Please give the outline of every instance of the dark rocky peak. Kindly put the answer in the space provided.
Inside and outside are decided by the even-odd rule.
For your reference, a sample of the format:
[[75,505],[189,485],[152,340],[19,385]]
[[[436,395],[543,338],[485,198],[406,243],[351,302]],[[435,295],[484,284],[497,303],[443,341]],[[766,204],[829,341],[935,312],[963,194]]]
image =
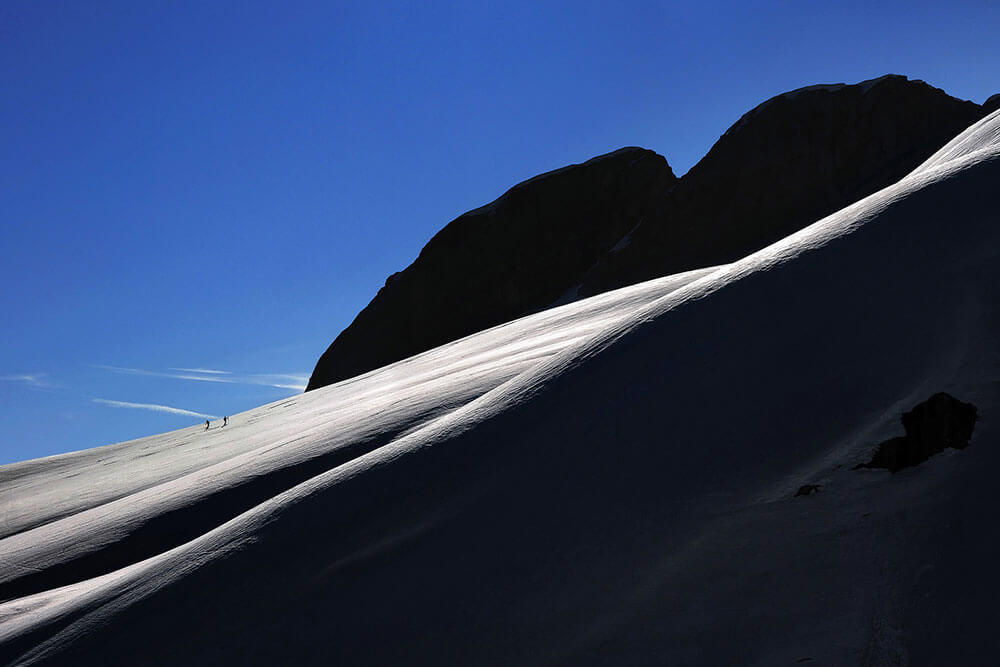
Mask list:
[[307,390],[349,378],[548,306],[577,282],[603,251],[612,246],[652,210],[652,203],[677,180],[663,156],[641,148],[624,148],[579,164],[551,171],[518,184],[490,204],[468,212],[448,224],[430,240],[410,267],[389,277],[374,299],[335,340],[317,363]]
[[706,156],[678,181],[663,157],[642,148],[627,148],[532,178],[514,187],[492,203],[458,217],[433,237],[410,267],[389,277],[379,293],[321,357],[307,388],[311,389],[339,381],[546,307],[564,295],[585,296],[672,273],[736,260],[902,178],[949,140],[984,115],[986,108],[1000,104],[1000,96],[991,97],[984,107],[952,97],[922,81],[891,74],[856,84],[827,84],[805,87],[771,98],[744,115],[721,136]]
[[985,100],[982,106],[985,115],[993,112],[1000,108],[1000,93],[993,95]]
[[632,235],[628,246],[605,254],[586,279],[582,293],[588,295],[680,271],[736,260],[900,179],[984,113],[979,105],[952,97],[922,81],[891,74],[855,85],[831,84],[806,87],[775,96],[748,112],[723,134],[706,156],[686,174],[657,210]]
[[[752,119],[775,104],[781,105],[788,102],[792,102],[802,94],[809,96],[818,93],[839,93],[848,88],[863,95],[869,92],[877,86],[893,82],[908,82],[907,76],[888,74],[880,77],[855,84],[838,83],[830,84],[818,84],[807,86],[782,93],[766,100],[746,113],[733,125],[725,132],[723,136],[734,134],[741,131]],[[924,83],[917,80],[915,83]]]

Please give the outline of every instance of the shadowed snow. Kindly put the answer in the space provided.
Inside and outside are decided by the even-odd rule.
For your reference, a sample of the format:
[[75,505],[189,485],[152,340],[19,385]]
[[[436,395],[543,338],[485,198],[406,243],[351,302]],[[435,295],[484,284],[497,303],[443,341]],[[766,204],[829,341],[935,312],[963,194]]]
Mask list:
[[[0,606],[0,657],[12,662],[92,663],[579,664],[789,664],[808,657],[820,664],[975,664],[996,653],[993,569],[1000,542],[993,518],[997,429],[989,417],[999,405],[1000,227],[995,200],[1000,172],[1000,111],[963,133],[905,179],[739,262],[636,285],[523,318],[341,383],[237,415],[225,429],[196,427],[127,443],[0,467],[6,535],[0,543],[0,580],[8,600]],[[945,452],[901,473],[850,469],[897,428],[898,414],[940,390],[977,405],[983,418],[967,450]],[[792,497],[805,483],[821,486],[814,495]]]

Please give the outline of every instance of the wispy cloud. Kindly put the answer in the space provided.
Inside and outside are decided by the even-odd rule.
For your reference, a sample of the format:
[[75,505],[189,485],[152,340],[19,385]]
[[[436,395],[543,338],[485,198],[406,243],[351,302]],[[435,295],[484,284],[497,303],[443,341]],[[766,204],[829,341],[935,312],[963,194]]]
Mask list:
[[45,380],[48,374],[42,373],[36,373],[34,374],[16,374],[0,376],[0,381],[25,384],[32,387],[45,388],[53,386]]
[[233,373],[230,371],[218,370],[213,369],[193,368],[172,368],[168,370],[178,371],[190,373],[213,374],[230,375]]
[[97,364],[93,367],[121,374],[137,375],[203,382],[264,386],[301,391],[305,389],[308,380],[307,376],[299,374],[239,374],[229,371],[210,369],[178,368],[168,369],[173,372],[156,371],[144,369]]
[[135,375],[187,380],[207,382],[226,383],[238,383],[235,379],[220,377],[213,375],[202,375],[194,374],[190,372],[186,373],[164,372],[135,368],[113,366],[109,365],[95,364],[93,367],[121,374]]
[[113,407],[147,410],[209,419],[217,419],[217,416],[169,406],[157,404],[138,403],[122,401],[94,398],[92,402]]
[[254,384],[305,391],[308,380],[308,376],[296,374],[258,374],[245,376],[245,380],[247,384]]

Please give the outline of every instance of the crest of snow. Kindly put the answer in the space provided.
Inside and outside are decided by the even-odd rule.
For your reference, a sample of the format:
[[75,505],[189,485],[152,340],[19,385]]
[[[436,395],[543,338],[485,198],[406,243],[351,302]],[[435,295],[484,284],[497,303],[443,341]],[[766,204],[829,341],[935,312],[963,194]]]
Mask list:
[[987,159],[996,154],[997,148],[1000,143],[1000,108],[975,123],[931,156],[926,161],[916,168],[911,176],[946,166],[955,161],[979,161]]

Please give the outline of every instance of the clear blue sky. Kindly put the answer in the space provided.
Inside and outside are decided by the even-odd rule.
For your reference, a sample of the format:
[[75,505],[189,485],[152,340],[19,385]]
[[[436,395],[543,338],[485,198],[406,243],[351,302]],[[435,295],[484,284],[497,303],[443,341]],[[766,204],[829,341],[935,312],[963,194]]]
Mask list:
[[492,200],[521,179],[631,144],[664,154],[678,175],[689,169],[742,113],[774,94],[808,84],[858,81],[888,73],[907,74],[979,103],[1000,89],[1000,4],[993,1],[938,3],[548,2],[69,2],[7,0],[0,5],[0,293],[0,463],[106,444],[198,423],[201,417],[121,404],[146,404],[222,416],[296,393],[325,347],[378,290],[387,275],[408,265],[433,233],[457,215]]

